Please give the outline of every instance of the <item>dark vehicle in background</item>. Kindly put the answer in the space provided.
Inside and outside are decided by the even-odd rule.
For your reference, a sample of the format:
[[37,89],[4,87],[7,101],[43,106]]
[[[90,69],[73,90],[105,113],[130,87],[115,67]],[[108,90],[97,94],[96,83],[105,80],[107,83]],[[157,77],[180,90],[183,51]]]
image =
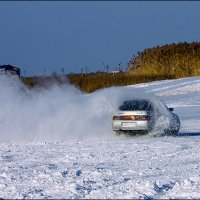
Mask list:
[[15,75],[19,77],[20,79],[20,68],[15,67],[10,65],[1,65],[0,68],[0,76],[2,74],[11,75]]
[[[124,101],[119,107],[117,113],[113,116],[112,121],[112,125],[113,131],[115,131],[117,135],[122,134],[120,133],[137,134],[146,134],[150,132],[155,130],[156,125],[159,124],[161,130],[163,128],[165,134],[168,134],[177,135],[180,128],[180,122],[179,118],[176,114],[172,112],[174,108],[168,108],[163,102],[158,99],[154,100],[155,101],[148,99],[132,99],[130,100]],[[163,121],[159,120],[161,119],[165,119]]]

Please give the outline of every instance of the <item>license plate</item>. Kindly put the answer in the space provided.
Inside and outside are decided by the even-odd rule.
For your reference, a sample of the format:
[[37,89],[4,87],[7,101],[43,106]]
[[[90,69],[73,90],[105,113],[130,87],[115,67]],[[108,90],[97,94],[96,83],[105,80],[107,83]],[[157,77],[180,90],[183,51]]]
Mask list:
[[125,127],[136,127],[136,123],[134,122],[129,122],[127,123],[122,123],[122,126]]

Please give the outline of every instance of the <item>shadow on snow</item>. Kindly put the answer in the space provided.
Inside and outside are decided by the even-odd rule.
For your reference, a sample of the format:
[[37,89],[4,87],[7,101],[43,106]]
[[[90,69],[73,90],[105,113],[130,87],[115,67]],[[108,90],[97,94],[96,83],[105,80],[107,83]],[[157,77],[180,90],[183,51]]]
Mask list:
[[188,136],[200,136],[200,132],[180,132],[178,135],[178,137],[185,136],[183,137]]

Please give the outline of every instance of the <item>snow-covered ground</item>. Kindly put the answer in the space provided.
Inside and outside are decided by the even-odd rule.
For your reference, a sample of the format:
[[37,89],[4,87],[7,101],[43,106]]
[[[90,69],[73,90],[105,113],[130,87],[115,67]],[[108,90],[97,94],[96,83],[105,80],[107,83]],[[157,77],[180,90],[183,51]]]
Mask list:
[[[49,91],[28,91],[17,82],[1,80],[0,93],[0,131],[1,142],[0,147],[0,199],[17,198],[77,198],[100,198],[104,199],[113,198],[173,199],[200,198],[200,155],[199,151],[200,135],[200,77],[194,77],[185,79],[161,81],[124,87],[115,87],[98,91],[92,94],[83,94],[74,88],[53,88]],[[118,97],[127,95],[127,92],[137,95],[144,93],[158,96],[170,107],[174,107],[174,112],[179,115],[181,122],[180,136],[176,137],[153,137],[149,136],[133,137],[115,137],[111,128],[111,119],[118,103]]]

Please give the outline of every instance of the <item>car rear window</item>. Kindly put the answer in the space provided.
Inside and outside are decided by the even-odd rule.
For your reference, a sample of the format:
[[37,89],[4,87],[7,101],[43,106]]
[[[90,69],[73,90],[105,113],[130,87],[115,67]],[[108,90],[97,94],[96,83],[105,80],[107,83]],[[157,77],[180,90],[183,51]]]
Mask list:
[[130,100],[132,101],[127,101],[123,102],[123,103],[119,108],[119,110],[123,111],[127,111],[142,110],[147,110],[150,105],[148,101],[144,100]]

